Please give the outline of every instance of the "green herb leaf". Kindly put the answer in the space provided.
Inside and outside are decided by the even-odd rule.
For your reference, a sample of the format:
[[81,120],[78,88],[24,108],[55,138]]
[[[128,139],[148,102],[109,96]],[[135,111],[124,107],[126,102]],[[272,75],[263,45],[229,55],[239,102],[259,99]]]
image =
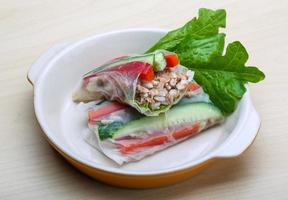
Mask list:
[[100,139],[103,140],[110,138],[112,138],[114,133],[115,132],[119,129],[125,124],[121,122],[113,122],[109,124],[107,124],[99,123],[98,126],[98,131]]
[[260,81],[265,78],[265,74],[255,67],[246,67],[245,64],[248,59],[248,54],[246,50],[242,44],[238,40],[228,45],[225,55],[216,57],[211,62],[197,65],[185,65],[189,68],[195,71],[194,79],[201,85],[206,93],[208,93],[213,103],[226,113],[231,113],[236,109],[238,102],[246,91],[244,84],[247,82],[251,82],[255,83]]
[[206,37],[197,37],[193,38],[191,37],[187,38],[180,43],[175,50],[175,51],[178,55],[181,61],[181,64],[185,66],[188,65],[197,65],[205,63],[209,63],[214,57],[222,55],[224,47],[225,38],[225,34],[221,33],[212,36]]
[[200,8],[198,18],[194,18],[182,27],[173,31],[169,32],[146,52],[151,52],[159,49],[163,49],[176,52],[180,59],[181,64],[195,71],[194,79],[202,86],[204,90],[209,96],[213,103],[221,109],[225,113],[230,113],[235,110],[239,101],[246,91],[245,83],[250,82],[256,83],[264,79],[265,75],[256,67],[245,66],[248,59],[248,54],[244,46],[238,41],[232,43],[228,45],[225,55],[223,55],[225,35],[219,32],[219,27],[225,27],[226,18],[226,14],[225,10],[218,10],[214,11],[208,9]]
[[174,51],[180,43],[188,37],[192,37],[195,38],[204,36],[208,37],[214,35],[218,33],[220,27],[225,27],[226,23],[226,14],[225,10],[222,9],[214,11],[209,9],[204,8],[200,8],[202,9],[199,9],[199,15],[198,19],[194,18],[187,23],[182,27],[178,29],[169,32],[163,37],[153,46],[149,49],[146,53],[152,52],[158,49],[164,49],[170,51]]

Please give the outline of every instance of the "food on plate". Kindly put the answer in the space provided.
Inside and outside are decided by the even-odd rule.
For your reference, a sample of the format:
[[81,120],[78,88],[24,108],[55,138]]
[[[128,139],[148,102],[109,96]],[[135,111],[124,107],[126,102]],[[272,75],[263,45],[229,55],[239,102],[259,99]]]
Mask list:
[[143,54],[127,55],[116,58],[96,68],[84,75],[81,81],[81,86],[73,95],[73,101],[78,102],[88,102],[103,99],[88,110],[88,126],[91,130],[86,137],[87,142],[96,148],[105,155],[119,164],[140,160],[145,157],[182,141],[204,130],[222,122],[236,109],[239,102],[246,91],[245,84],[249,82],[255,83],[264,79],[266,75],[256,67],[247,65],[248,54],[244,46],[238,41],[228,44],[224,54],[225,35],[218,30],[226,26],[226,10],[212,10],[201,8],[198,17],[191,20],[182,27],[169,32]]
[[204,94],[202,89],[198,87],[195,91],[193,98],[189,97],[185,97],[176,105],[165,113],[163,113],[158,116],[146,116],[141,114],[137,111],[129,106],[115,102],[105,102],[98,105],[94,108],[88,111],[88,121],[89,127],[95,134],[87,138],[87,141],[120,165],[126,162],[136,161],[184,140],[222,121],[225,117],[220,110],[210,102],[208,97]]
[[177,54],[166,51],[158,50],[152,53],[141,55],[126,56],[115,59],[85,74],[82,80],[81,88],[74,94],[74,100],[86,102],[90,100],[97,100],[97,96],[105,99],[130,105],[139,111],[139,112],[148,116],[156,116],[168,110],[182,98],[187,95],[194,95],[189,91],[189,87],[194,83],[193,78],[194,72],[179,64],[179,60]]
[[212,10],[204,8],[200,8],[198,14],[198,18],[194,17],[182,27],[169,32],[165,35],[145,53],[153,52],[158,49],[162,49],[177,53],[180,61],[180,64],[195,72],[194,79],[204,90],[209,96],[211,100],[220,110],[226,114],[232,113],[236,108],[239,102],[246,91],[245,84],[248,82],[257,83],[265,78],[265,74],[256,67],[247,65],[248,54],[244,46],[239,41],[235,41],[229,44],[228,45],[224,53],[225,34],[219,32],[219,29],[226,27],[226,12],[224,9]]

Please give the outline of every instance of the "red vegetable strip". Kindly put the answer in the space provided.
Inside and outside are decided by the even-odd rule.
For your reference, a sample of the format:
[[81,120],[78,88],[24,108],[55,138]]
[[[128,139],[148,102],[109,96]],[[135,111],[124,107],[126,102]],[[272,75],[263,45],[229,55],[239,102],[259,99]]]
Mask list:
[[176,140],[189,136],[193,135],[193,134],[198,132],[200,128],[200,124],[198,123],[194,124],[194,125],[189,127],[189,126],[184,127],[180,129],[176,130],[172,133],[172,135]]
[[167,135],[161,135],[163,136],[158,136],[145,141],[144,142],[134,143],[127,146],[123,146],[120,148],[120,152],[123,154],[126,154],[131,152],[137,149],[137,148],[153,146],[160,145],[168,141],[168,139]]
[[166,67],[171,68],[175,67],[176,66],[180,63],[177,54],[166,54],[165,56],[166,64],[167,62]]
[[110,72],[115,72],[126,73],[132,76],[136,76],[136,75],[140,74],[140,79],[143,80],[153,80],[154,78],[154,72],[152,66],[148,63],[143,62],[139,61],[134,61],[136,62],[130,62],[123,64],[122,64],[115,66],[112,67],[94,74],[89,75],[83,78],[83,80],[88,81],[89,81],[90,78],[95,77],[99,75],[101,75],[101,73]]
[[199,122],[190,126],[185,126],[175,130],[169,133],[163,135],[159,135],[155,136],[143,141],[136,141],[136,142],[131,144],[131,142],[129,145],[125,146],[124,145],[120,147],[120,152],[124,154],[127,154],[137,149],[142,147],[146,147],[155,146],[163,144],[169,140],[169,136],[171,136],[178,140],[188,136],[191,136],[199,132],[200,126]]
[[194,91],[200,88],[201,86],[195,82],[191,83],[188,85],[188,90]]
[[98,109],[96,109],[88,111],[88,118],[89,122],[93,122],[102,117],[116,111],[126,108],[127,106],[123,104],[116,102],[112,102]]
[[141,73],[139,78],[142,80],[151,81],[154,79],[154,73],[153,69],[150,64],[148,64],[147,62],[146,67],[142,72],[143,73]]

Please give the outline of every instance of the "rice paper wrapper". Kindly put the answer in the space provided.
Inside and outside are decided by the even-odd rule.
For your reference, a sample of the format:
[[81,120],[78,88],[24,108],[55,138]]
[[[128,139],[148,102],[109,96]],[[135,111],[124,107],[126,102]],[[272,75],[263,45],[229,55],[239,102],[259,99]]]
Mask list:
[[[99,127],[101,121],[113,123],[114,122],[120,122],[124,124],[128,123],[133,120],[145,117],[146,118],[152,118],[156,121],[170,116],[163,114],[159,116],[149,117],[141,115],[136,111],[128,107],[114,112],[99,119],[99,121],[89,122],[90,133],[85,136],[87,142],[91,145],[96,148],[106,156],[120,165],[129,162],[137,161],[142,159],[157,152],[165,149],[191,137],[205,129],[221,122],[225,118],[222,116],[207,118],[202,118],[199,120],[195,120],[190,123],[182,123],[171,126],[162,126],[155,129],[155,127],[151,128],[148,124],[139,132],[134,133],[132,128],[132,132],[119,136],[111,138],[100,138]],[[191,98],[184,98],[175,106],[172,109],[183,106],[200,103],[212,104],[211,103],[208,96],[201,89]]]
[[[86,102],[103,98],[112,101],[116,101],[127,104],[133,107],[143,114],[149,116],[156,116],[169,110],[172,106],[176,104],[182,99],[188,89],[188,85],[183,89],[182,89],[178,97],[174,99],[171,103],[163,105],[158,109],[153,109],[147,105],[143,105],[135,98],[137,86],[137,83],[139,83],[139,77],[145,67],[148,63],[136,61],[122,64],[111,67],[107,63],[92,71],[85,75],[81,83],[80,89],[73,94],[73,100],[77,102]],[[178,65],[172,71],[185,73],[189,70],[187,68],[180,65]],[[194,82],[191,78],[190,82]],[[195,72],[190,72],[193,74]],[[113,60],[109,62],[113,62]]]

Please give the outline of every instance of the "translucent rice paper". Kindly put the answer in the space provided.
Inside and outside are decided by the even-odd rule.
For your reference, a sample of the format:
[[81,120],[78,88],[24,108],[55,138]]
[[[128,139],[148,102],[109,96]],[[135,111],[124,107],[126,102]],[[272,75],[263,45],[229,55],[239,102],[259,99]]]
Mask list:
[[[81,86],[79,90],[73,94],[73,100],[77,102],[87,102],[104,98],[111,101],[116,101],[127,104],[133,107],[143,114],[149,116],[156,116],[168,110],[182,98],[186,92],[188,86],[183,90],[181,92],[178,98],[175,98],[171,104],[163,106],[157,110],[152,110],[150,107],[141,105],[135,100],[136,89],[139,77],[145,67],[148,63],[140,62],[136,61],[115,66],[109,68],[109,64],[106,64],[97,68],[85,76],[82,81]],[[187,68],[179,65],[172,70],[177,71],[182,71],[186,72],[189,70]]]
[[[128,162],[137,161],[142,159],[147,156],[151,155],[170,146],[174,145],[200,132],[205,129],[210,127],[222,121],[224,117],[218,118],[209,118],[191,123],[187,124],[188,123],[178,124],[177,126],[167,127],[162,127],[155,131],[155,129],[151,130],[148,124],[146,129],[140,133],[131,134],[123,135],[120,137],[116,137],[104,139],[101,140],[99,136],[99,127],[98,125],[101,120],[104,120],[112,122],[121,122],[126,123],[136,118],[139,117],[139,113],[128,107],[123,109],[116,111],[99,119],[99,121],[89,122],[90,133],[86,135],[86,141],[91,145],[96,148],[106,156],[114,161],[118,164],[121,165]],[[125,151],[123,151],[123,146],[128,145],[132,142],[149,140],[149,138],[156,138],[161,139],[166,141],[158,145],[152,146],[146,146],[135,149],[137,150],[130,151],[124,148]],[[180,106],[186,104],[201,102],[210,103],[209,97],[200,88],[192,98],[184,98],[174,107]],[[186,127],[190,132],[187,136],[181,137],[177,136],[177,131]]]
[[93,100],[98,100],[92,98],[94,97],[99,99],[103,97],[109,100],[116,100],[120,102],[127,103],[132,101],[135,95],[135,91],[138,78],[140,74],[143,70],[146,64],[147,63],[141,62],[131,62],[130,65],[133,65],[133,70],[129,70],[131,67],[126,64],[116,66],[109,68],[101,67],[97,68],[87,75],[82,79],[81,87],[73,96],[73,101],[80,101],[87,102]]

